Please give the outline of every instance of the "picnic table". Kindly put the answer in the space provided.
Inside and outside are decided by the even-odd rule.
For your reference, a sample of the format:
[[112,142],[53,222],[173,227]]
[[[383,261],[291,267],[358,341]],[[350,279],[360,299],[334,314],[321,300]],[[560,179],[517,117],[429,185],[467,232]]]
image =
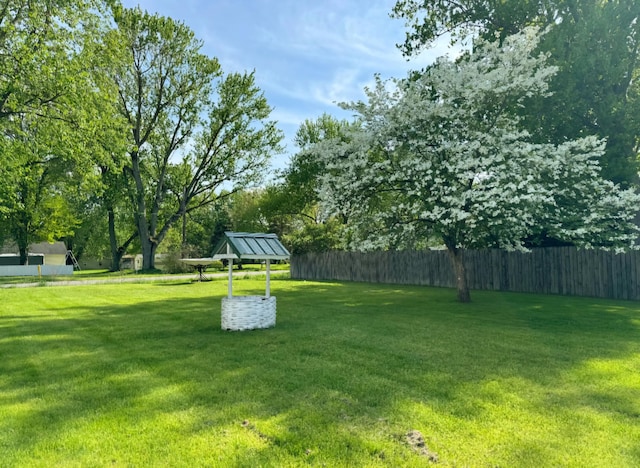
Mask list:
[[182,262],[194,268],[198,273],[198,281],[209,281],[204,274],[205,270],[213,263],[217,261],[212,258],[186,258],[181,260]]

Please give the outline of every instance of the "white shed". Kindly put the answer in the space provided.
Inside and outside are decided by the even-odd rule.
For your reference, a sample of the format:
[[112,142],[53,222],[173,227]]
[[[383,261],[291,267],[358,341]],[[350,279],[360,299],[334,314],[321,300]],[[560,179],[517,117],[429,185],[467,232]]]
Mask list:
[[[67,250],[65,244],[61,241],[57,241],[52,243],[46,242],[42,242],[31,244],[28,248],[29,264],[34,265],[66,265]],[[0,247],[0,254],[7,258],[14,257],[14,262],[4,264],[10,264],[19,265],[19,257],[17,245],[13,242],[8,242]]]

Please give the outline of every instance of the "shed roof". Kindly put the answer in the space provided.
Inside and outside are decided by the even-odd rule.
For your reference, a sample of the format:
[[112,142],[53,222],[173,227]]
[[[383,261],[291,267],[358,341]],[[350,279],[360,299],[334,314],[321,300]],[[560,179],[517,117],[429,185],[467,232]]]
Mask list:
[[290,255],[288,251],[280,242],[276,234],[255,233],[233,232],[225,232],[224,237],[213,252],[213,259],[258,259],[283,260],[289,258]]
[[[29,254],[59,255],[66,255],[67,251],[65,244],[61,241],[58,241],[51,243],[45,241],[32,244],[28,247]],[[15,242],[9,241],[0,246],[0,254],[17,254],[19,250]]]

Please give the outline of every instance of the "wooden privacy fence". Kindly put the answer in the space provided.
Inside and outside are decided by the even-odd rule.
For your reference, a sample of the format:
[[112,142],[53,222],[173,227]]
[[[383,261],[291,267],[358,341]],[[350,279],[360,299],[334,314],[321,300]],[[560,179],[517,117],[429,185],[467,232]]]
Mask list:
[[[493,290],[583,296],[630,300],[640,300],[639,274],[640,270],[640,252],[635,251],[621,254],[600,250],[583,250],[572,247],[536,248],[529,253],[511,252],[500,250],[466,251],[465,258],[470,288],[478,290]],[[296,254],[291,259],[291,277],[295,279],[353,281],[455,287],[455,278],[447,251],[357,252],[335,252]]]

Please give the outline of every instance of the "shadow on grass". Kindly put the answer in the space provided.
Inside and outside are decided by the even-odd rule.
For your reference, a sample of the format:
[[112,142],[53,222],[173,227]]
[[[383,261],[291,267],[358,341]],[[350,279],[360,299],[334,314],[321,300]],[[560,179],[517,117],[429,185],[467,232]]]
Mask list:
[[[220,330],[220,296],[169,298],[129,305],[64,307],[64,314],[0,315],[0,355],[11,357],[0,362],[0,391],[2,412],[0,453],[10,465],[44,449],[82,459],[85,450],[96,450],[99,464],[112,459],[124,463],[142,460],[157,462],[183,456],[194,441],[209,440],[208,453],[197,452],[207,462],[229,462],[225,447],[240,435],[251,438],[255,447],[235,451],[233,461],[241,465],[301,462],[339,465],[424,463],[402,441],[403,432],[419,427],[444,460],[454,464],[558,464],[567,435],[572,433],[575,441],[591,442],[605,422],[619,428],[636,426],[640,413],[629,358],[640,353],[638,304],[599,300],[476,292],[473,304],[457,304],[450,289],[283,281],[278,292],[278,323],[274,329],[237,333]],[[638,449],[623,447],[611,436],[607,447],[598,447],[626,460],[638,460]],[[581,444],[574,449],[583,459],[591,454]],[[192,287],[188,284],[172,284],[168,289]],[[243,294],[262,293],[262,289],[244,290]]]

